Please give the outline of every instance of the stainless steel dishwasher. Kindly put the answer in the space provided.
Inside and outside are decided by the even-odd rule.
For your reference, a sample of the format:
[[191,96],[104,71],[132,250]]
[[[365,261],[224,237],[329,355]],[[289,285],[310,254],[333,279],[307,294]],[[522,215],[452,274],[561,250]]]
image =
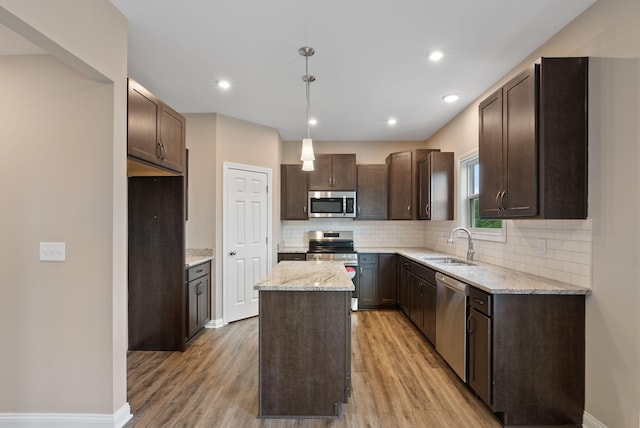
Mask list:
[[437,292],[436,299],[436,349],[461,379],[466,382],[466,318],[467,284],[437,272],[436,275]]

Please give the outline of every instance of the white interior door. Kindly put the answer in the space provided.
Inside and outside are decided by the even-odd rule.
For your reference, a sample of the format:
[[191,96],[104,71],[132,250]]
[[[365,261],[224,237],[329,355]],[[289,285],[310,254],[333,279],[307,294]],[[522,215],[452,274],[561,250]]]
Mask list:
[[226,262],[226,267],[223,280],[226,299],[227,314],[226,321],[230,322],[258,315],[258,292],[253,289],[254,285],[266,275],[269,261],[269,239],[270,211],[268,193],[268,185],[270,181],[270,172],[248,167],[227,165],[225,169],[226,194],[225,198],[224,243]]

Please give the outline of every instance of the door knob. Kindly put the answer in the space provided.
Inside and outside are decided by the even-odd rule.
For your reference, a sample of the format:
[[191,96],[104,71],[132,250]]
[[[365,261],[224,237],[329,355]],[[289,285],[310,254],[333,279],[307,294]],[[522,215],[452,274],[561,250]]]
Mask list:
[[229,255],[233,256],[237,254],[235,250],[233,250],[229,252]]

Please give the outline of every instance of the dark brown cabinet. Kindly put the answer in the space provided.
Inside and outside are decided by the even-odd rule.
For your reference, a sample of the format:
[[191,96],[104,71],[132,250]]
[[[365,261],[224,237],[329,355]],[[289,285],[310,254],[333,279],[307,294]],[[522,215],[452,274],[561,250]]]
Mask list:
[[582,422],[584,407],[585,339],[585,299],[584,295],[518,294],[487,294],[473,287],[469,287],[469,299],[467,327],[469,385],[497,416],[505,426],[525,425],[530,426],[579,426]]
[[281,220],[308,220],[308,197],[309,173],[301,170],[301,164],[282,164],[281,169]]
[[179,351],[184,350],[186,331],[185,253],[184,176],[168,176],[166,177],[129,177],[128,184],[128,336],[130,350],[165,350]]
[[397,263],[398,299],[400,308],[405,315],[409,317],[411,300],[411,280],[410,261],[406,258],[398,255],[397,259]]
[[377,165],[357,165],[357,220],[384,220],[388,219],[388,165],[383,164]]
[[567,218],[587,218],[587,120],[588,58],[542,58],[540,63],[535,64],[515,77],[479,104],[480,216],[484,218],[506,218],[533,217],[554,219]]
[[279,252],[277,256],[277,260],[278,262],[283,261],[306,261],[306,253],[289,253]]
[[432,269],[410,261],[411,278],[410,283],[410,304],[409,317],[412,321],[431,343],[435,345],[436,327],[435,329],[436,317],[436,296],[435,273]]
[[340,416],[341,403],[347,403],[351,390],[351,291],[259,291],[259,366],[258,391],[259,401],[258,418],[323,418]]
[[356,154],[315,154],[314,171],[309,172],[309,190],[314,191],[325,191],[329,190],[342,191],[352,191],[356,190]]
[[128,82],[128,156],[137,160],[145,162],[161,168],[173,171],[177,173],[183,173],[185,169],[185,159],[186,123],[185,118],[160,100],[138,83],[129,77]]
[[396,256],[393,254],[360,253],[358,257],[359,281],[359,295],[358,306],[362,309],[370,309],[391,308],[396,306]]
[[417,208],[418,200],[418,162],[425,158],[433,150],[425,149],[415,149],[415,150],[393,153],[388,156],[385,163],[389,166],[389,219],[394,220],[414,220],[418,218],[418,212]]
[[454,179],[454,152],[430,152],[425,159],[421,160],[418,165],[418,219],[431,220],[437,221],[442,220],[453,220]]
[[190,339],[203,329],[206,323],[210,321],[210,299],[211,263],[209,261],[190,267],[187,271],[187,308],[186,312],[187,316],[187,339]]

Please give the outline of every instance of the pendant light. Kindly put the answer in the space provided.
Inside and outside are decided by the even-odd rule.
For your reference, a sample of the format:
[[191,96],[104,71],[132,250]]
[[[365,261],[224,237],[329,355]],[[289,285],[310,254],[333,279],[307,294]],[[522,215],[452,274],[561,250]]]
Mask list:
[[310,126],[309,122],[310,118],[310,83],[315,81],[315,76],[309,75],[308,68],[308,58],[315,53],[314,49],[309,47],[303,47],[298,50],[299,54],[305,57],[305,75],[301,78],[306,84],[306,138],[302,139],[301,161],[303,161],[302,170],[305,171],[314,171],[314,166],[313,162],[315,159],[312,143],[310,136]]

